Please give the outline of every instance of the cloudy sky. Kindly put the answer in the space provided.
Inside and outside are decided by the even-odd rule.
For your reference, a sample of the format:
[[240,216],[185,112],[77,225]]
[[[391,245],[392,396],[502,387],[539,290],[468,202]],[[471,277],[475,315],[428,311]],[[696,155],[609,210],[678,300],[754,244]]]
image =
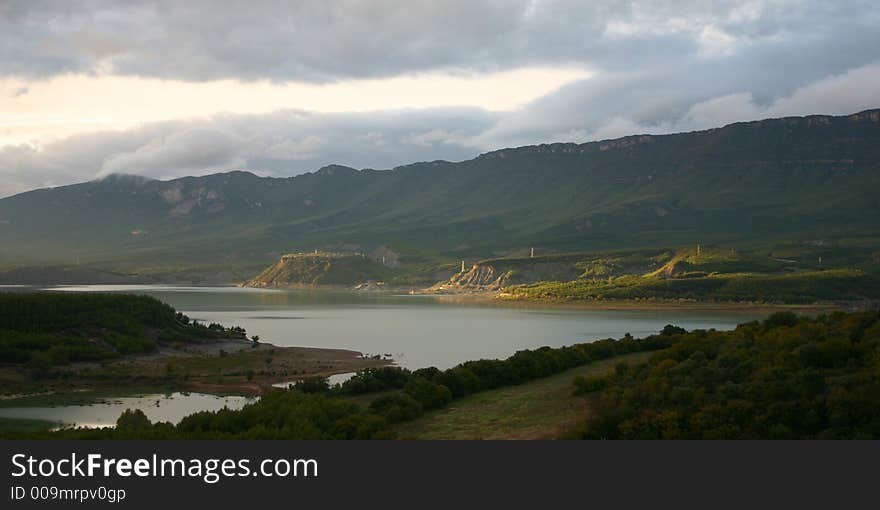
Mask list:
[[660,133],[699,129],[771,116],[850,113],[880,106],[880,3],[875,0],[694,1],[436,0],[195,1],[1,0],[0,5],[0,197],[35,188],[90,180],[115,172],[162,178],[244,169],[267,175],[290,176],[333,163],[380,169],[422,160],[462,160],[496,148],[554,141],[582,142],[639,133]]

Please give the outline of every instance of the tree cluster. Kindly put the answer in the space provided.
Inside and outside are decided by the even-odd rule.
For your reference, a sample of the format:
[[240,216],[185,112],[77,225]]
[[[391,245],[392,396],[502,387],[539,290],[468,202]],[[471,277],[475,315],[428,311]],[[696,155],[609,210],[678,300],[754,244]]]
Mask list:
[[218,324],[205,325],[191,320],[168,305],[154,298],[140,295],[90,293],[14,293],[0,293],[0,363],[22,364],[28,366],[38,373],[44,373],[53,366],[79,361],[96,361],[131,354],[155,351],[161,342],[190,342],[219,337],[244,336],[244,330],[240,328],[227,329]]
[[581,391],[598,390],[591,418],[582,436],[589,438],[638,439],[661,438],[684,439],[880,438],[880,314],[873,312],[852,314],[836,313],[815,318],[799,317],[791,313],[777,313],[763,321],[744,324],[729,332],[701,331],[674,334],[676,341],[672,347],[654,355],[648,364],[625,368],[601,385],[596,381],[577,383]]

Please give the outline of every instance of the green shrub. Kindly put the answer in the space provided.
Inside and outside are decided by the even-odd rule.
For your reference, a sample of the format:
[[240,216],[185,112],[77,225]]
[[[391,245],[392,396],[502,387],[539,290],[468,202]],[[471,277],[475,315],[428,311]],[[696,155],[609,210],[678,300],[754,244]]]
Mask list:
[[436,409],[444,406],[452,400],[452,393],[446,386],[439,384],[420,378],[414,378],[407,383],[404,388],[404,392],[421,405],[423,409],[428,410]]
[[611,378],[607,376],[599,376],[587,377],[579,376],[574,378],[573,383],[575,387],[574,393],[577,395],[581,395],[605,389],[611,384]]
[[116,421],[116,428],[123,431],[144,431],[150,429],[152,425],[149,419],[141,409],[126,409]]
[[[880,326],[880,314],[873,312],[854,314],[836,313],[815,318],[799,317],[790,313],[775,314],[763,321],[740,325],[733,331],[696,331],[682,335],[670,348],[654,356],[647,364],[619,371],[597,395],[584,436],[588,438],[635,439],[683,438],[687,439],[880,438]],[[592,389],[600,385],[585,380],[575,383],[578,390]]]
[[306,393],[326,393],[330,391],[330,386],[328,380],[322,377],[309,377],[296,382],[293,386],[293,389]]
[[423,413],[422,405],[407,393],[395,393],[397,394],[386,395],[373,400],[370,405],[370,411],[384,418],[388,423],[395,423],[410,420],[415,418]]

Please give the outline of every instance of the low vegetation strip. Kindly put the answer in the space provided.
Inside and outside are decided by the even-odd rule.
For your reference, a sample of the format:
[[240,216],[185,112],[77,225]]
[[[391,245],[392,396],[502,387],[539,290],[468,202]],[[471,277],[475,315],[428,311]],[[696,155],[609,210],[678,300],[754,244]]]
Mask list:
[[353,395],[399,389],[414,399],[426,410],[442,407],[452,400],[482,391],[514,385],[560,373],[571,368],[585,365],[600,360],[625,354],[663,349],[671,345],[679,328],[669,325],[659,334],[636,340],[629,335],[619,340],[608,339],[556,348],[544,347],[533,350],[523,350],[504,360],[490,360],[484,359],[465,362],[447,370],[442,370],[432,367],[412,371],[396,367],[386,367],[361,371],[341,385],[330,389],[323,381],[305,381],[297,388],[306,392],[326,392],[342,395]]
[[567,282],[544,282],[507,288],[498,296],[502,299],[528,299],[566,302],[617,299],[727,301],[743,301],[767,303],[784,303],[803,304],[824,301],[847,301],[874,300],[880,298],[880,277],[857,270],[838,269],[826,271],[815,271],[792,274],[771,275],[742,273],[674,278],[663,278],[656,276],[627,275],[602,279],[585,279]]
[[654,352],[642,352],[619,356],[595,362],[554,375],[518,385],[480,392],[455,401],[445,408],[430,412],[414,420],[400,424],[394,428],[400,438],[410,439],[550,439],[559,437],[580,426],[588,418],[588,398],[572,393],[572,380],[577,377],[590,378],[608,376],[619,363],[636,364],[645,363]]

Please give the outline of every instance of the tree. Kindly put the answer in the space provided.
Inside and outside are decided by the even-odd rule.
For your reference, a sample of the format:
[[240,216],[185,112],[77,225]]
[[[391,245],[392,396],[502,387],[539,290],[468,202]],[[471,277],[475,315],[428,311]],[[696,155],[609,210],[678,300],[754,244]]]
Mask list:
[[152,425],[149,419],[141,409],[127,409],[121,414],[116,423],[116,428],[121,431],[126,430],[142,431],[150,428]]
[[452,400],[452,393],[446,386],[434,383],[425,379],[419,378],[414,378],[408,382],[404,388],[404,392],[410,396],[420,404],[426,410],[436,409],[444,406]]
[[423,410],[422,405],[412,397],[405,393],[399,393],[397,394],[385,395],[374,400],[370,405],[370,411],[383,417],[390,423],[396,423],[413,419],[419,416]]
[[330,391],[329,383],[327,379],[322,377],[309,377],[296,382],[293,387],[293,389],[306,393],[326,393]]
[[33,352],[31,355],[27,365],[33,371],[35,376],[39,378],[44,377],[47,375],[52,366],[52,361],[48,353],[44,352]]

